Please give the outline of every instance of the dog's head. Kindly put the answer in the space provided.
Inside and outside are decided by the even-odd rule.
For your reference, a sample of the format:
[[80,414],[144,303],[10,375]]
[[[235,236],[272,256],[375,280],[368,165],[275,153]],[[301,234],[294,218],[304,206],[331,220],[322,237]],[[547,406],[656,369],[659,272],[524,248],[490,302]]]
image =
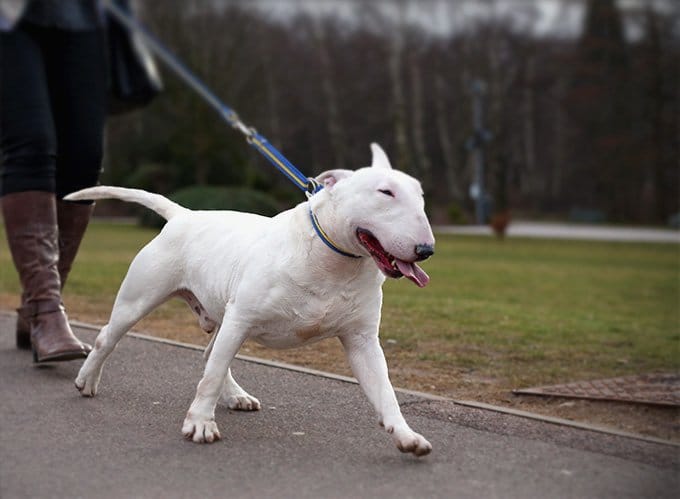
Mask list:
[[323,185],[329,200],[333,204],[336,220],[340,220],[346,231],[342,239],[351,244],[354,253],[372,257],[379,269],[388,277],[397,278],[404,276],[423,288],[428,282],[430,277],[415,263],[430,257],[434,252],[434,237],[424,209],[423,191],[421,185],[415,178],[392,168],[384,151],[376,144],[372,144],[372,166],[355,170],[331,170],[323,173],[315,179]]

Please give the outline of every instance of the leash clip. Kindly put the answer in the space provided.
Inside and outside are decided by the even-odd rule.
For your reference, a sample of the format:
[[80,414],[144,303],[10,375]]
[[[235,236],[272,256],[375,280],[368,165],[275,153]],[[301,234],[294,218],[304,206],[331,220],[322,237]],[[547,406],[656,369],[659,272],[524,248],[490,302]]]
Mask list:
[[235,111],[225,106],[222,111],[223,116],[226,121],[234,128],[241,132],[245,136],[248,143],[252,142],[252,138],[256,133],[255,129],[244,124],[244,123]]
[[318,192],[322,189],[323,189],[323,185],[316,181],[314,178],[308,177],[308,181],[306,187],[306,191],[305,193],[308,199]]

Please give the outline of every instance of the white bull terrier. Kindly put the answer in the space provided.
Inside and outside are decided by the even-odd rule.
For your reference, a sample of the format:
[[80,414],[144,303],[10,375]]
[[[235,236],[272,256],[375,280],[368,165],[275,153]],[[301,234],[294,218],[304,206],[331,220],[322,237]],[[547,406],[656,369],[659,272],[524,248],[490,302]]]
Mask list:
[[241,388],[231,376],[230,363],[245,340],[249,338],[274,349],[295,347],[332,337],[339,337],[356,378],[378,414],[379,420],[401,451],[425,456],[433,447],[423,436],[411,430],[402,415],[388,376],[386,361],[378,339],[384,277],[406,277],[422,288],[430,279],[415,262],[428,258],[434,251],[434,237],[425,213],[422,188],[418,181],[404,173],[392,169],[385,153],[377,144],[372,144],[372,166],[356,170],[330,170],[315,179],[325,188],[295,207],[272,218],[230,211],[191,211],[159,195],[140,190],[103,186],[89,188],[68,195],[67,200],[119,199],[143,204],[168,220],[161,233],[140,251],[133,261],[118,293],[108,324],[102,328],[74,383],[83,396],[95,396],[105,361],[123,335],[149,312],[172,296],[183,297],[198,316],[201,329],[215,333],[206,351],[206,368],[181,429],[185,437],[196,442],[212,442],[221,438],[215,419],[215,407],[221,394],[229,409],[260,410],[260,402]]

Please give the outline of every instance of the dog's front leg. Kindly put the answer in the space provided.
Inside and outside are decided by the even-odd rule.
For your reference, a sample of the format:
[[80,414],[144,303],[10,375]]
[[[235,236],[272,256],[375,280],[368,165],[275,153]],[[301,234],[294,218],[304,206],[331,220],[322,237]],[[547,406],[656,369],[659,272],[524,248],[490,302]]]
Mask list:
[[184,437],[198,443],[210,443],[221,438],[214,416],[217,402],[227,377],[230,364],[246,337],[245,327],[240,323],[225,316],[220,328],[212,350],[206,364],[203,377],[198,385],[195,397],[188,411],[182,427]]
[[344,347],[351,367],[355,376],[378,415],[381,424],[392,437],[397,447],[403,452],[411,452],[418,456],[428,455],[432,448],[431,444],[421,435],[411,430],[402,415],[392,386],[388,376],[387,366],[383,352],[376,333],[369,336],[355,335],[350,335],[340,338]]

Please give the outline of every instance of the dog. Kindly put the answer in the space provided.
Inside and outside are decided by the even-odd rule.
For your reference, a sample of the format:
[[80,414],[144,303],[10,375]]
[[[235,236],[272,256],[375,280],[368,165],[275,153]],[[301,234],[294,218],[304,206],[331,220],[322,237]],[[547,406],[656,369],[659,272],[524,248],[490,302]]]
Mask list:
[[372,144],[372,165],[355,171],[338,169],[324,172],[315,179],[323,188],[306,201],[273,217],[230,211],[191,211],[160,195],[141,190],[104,186],[87,188],[68,195],[65,200],[93,200],[111,198],[142,204],[168,220],[159,234],[136,255],[119,290],[108,323],[100,330],[93,348],[74,381],[83,396],[96,396],[104,362],[124,334],[148,313],[174,295],[185,300],[198,317],[200,328],[213,335],[206,351],[206,366],[181,429],[184,437],[198,443],[211,443],[221,438],[215,419],[215,408],[220,396],[231,410],[260,410],[260,402],[235,383],[229,365],[244,341],[249,338],[271,348],[292,348],[332,337],[340,338],[353,372],[378,415],[379,422],[391,436],[399,450],[421,456],[428,454],[433,447],[423,436],[413,431],[403,417],[392,386],[378,336],[382,302],[382,285],[386,278],[405,277],[422,288],[430,279],[417,263],[434,254],[434,237],[424,209],[422,186],[415,178],[392,168],[385,152],[376,144]]

